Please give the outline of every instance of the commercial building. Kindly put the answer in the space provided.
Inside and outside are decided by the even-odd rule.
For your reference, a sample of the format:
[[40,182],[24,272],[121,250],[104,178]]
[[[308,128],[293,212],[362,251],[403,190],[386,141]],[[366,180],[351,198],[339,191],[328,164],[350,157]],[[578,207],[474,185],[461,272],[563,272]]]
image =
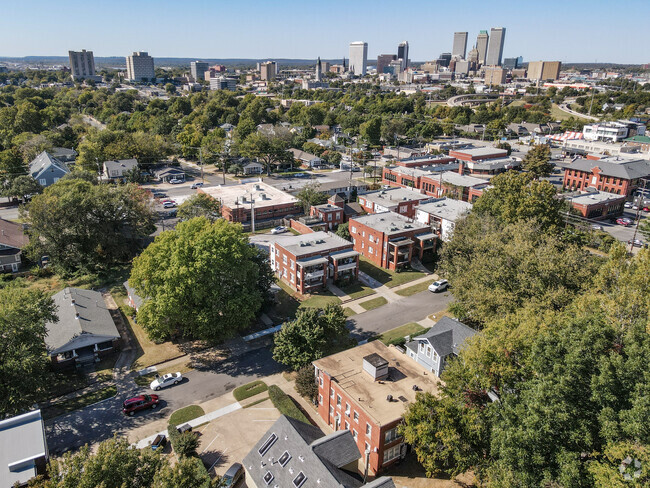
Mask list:
[[501,67],[495,66],[485,66],[484,82],[486,85],[491,86],[501,85],[506,83],[506,79],[507,71]]
[[643,187],[642,179],[650,178],[650,161],[642,159],[626,159],[609,157],[598,160],[580,158],[565,167],[563,185],[566,189],[585,191],[589,188],[630,198],[639,187]]
[[617,217],[623,214],[626,196],[612,193],[597,191],[589,191],[585,192],[581,192],[575,195],[565,196],[565,199],[571,204],[573,208],[580,212],[583,217],[594,220],[609,219]]
[[401,71],[405,71],[408,67],[409,55],[409,45],[407,41],[402,41],[398,46],[397,55],[397,59],[401,61]]
[[31,479],[39,475],[47,476],[47,465],[49,454],[42,415],[40,410],[35,410],[24,414],[0,420],[0,478],[2,488],[8,488],[16,486],[26,486]]
[[382,477],[366,484],[361,482],[357,470],[358,461],[361,456],[351,432],[342,430],[326,435],[317,427],[283,415],[268,430],[245,457],[243,463],[247,475],[245,484],[252,488],[281,487],[307,488],[314,486],[345,488],[396,488],[390,477]]
[[514,58],[505,58],[503,61],[503,67],[506,69],[512,70],[517,69],[521,67],[523,62],[523,58],[524,57],[521,56]]
[[95,69],[94,56],[92,51],[86,51],[85,49],[79,52],[75,51],[69,51],[69,58],[72,80],[79,80],[88,78],[93,79],[96,77]]
[[430,227],[414,221],[394,212],[386,212],[349,218],[349,231],[354,244],[354,250],[361,254],[374,264],[387,269],[394,270],[409,266],[415,252],[421,260],[426,250],[434,250],[437,236],[432,232]]
[[412,219],[415,218],[415,208],[419,205],[432,200],[432,197],[423,194],[417,190],[406,188],[390,188],[368,193],[359,196],[358,200],[364,211],[371,214],[391,211]]
[[336,431],[345,430],[350,431],[360,453],[368,453],[368,470],[370,474],[375,474],[405,457],[407,448],[402,437],[398,432],[398,426],[403,422],[402,417],[409,403],[415,402],[417,392],[426,392],[438,395],[438,378],[434,375],[424,373],[423,368],[410,358],[399,352],[392,346],[386,346],[379,341],[373,341],[313,362],[318,383],[318,415]]
[[209,63],[200,61],[194,61],[190,63],[190,73],[193,80],[197,82],[205,79],[205,72],[209,70]]
[[503,26],[498,28],[492,28],[490,33],[485,62],[485,65],[490,66],[501,66],[506,29]]
[[618,142],[635,135],[645,135],[645,126],[644,124],[620,120],[615,122],[605,122],[586,125],[583,128],[584,139],[588,141],[599,141]]
[[486,60],[489,38],[489,36],[486,30],[481,30],[478,35],[477,38],[476,48],[478,52],[478,64],[482,65],[486,64]]
[[237,79],[225,77],[226,76],[216,76],[209,79],[210,86],[210,90],[225,90],[236,91],[237,87]]
[[126,80],[131,81],[139,82],[142,81],[155,81],[154,60],[147,52],[132,52],[134,53],[126,58],[127,72]]
[[455,32],[454,37],[452,51],[452,57],[456,57],[460,59],[465,59],[467,46],[468,32]]
[[456,221],[468,214],[473,207],[472,203],[446,198],[440,198],[428,203],[423,204],[416,208],[416,212],[415,219],[422,224],[429,225],[443,242],[448,242],[451,238],[455,227]]
[[380,54],[377,59],[377,74],[381,74],[386,72],[386,68],[390,65],[391,62],[397,60],[397,56],[389,54]]
[[561,62],[557,61],[537,61],[533,62],[529,62],[527,72],[527,78],[532,81],[554,81],[559,78],[561,69]]
[[467,162],[478,161],[489,159],[502,158],[507,156],[507,150],[487,146],[489,147],[474,147],[449,150],[449,156],[458,159],[458,160]]
[[266,183],[261,182],[244,183],[236,185],[205,187],[198,189],[198,193],[205,193],[221,203],[222,217],[232,222],[251,222],[251,210],[254,209],[254,220],[259,221],[282,218],[292,214],[301,214],[302,210],[297,198]]
[[270,259],[271,267],[278,277],[293,289],[302,294],[306,294],[325,287],[329,277],[336,283],[348,283],[354,281],[358,278],[358,252],[354,251],[352,243],[330,232],[319,231],[302,235],[292,236],[273,243],[270,247]]
[[260,79],[264,81],[271,81],[276,78],[277,70],[277,65],[275,61],[267,61],[260,64],[260,69],[259,67],[260,75]]
[[367,68],[367,56],[368,46],[367,42],[358,41],[354,42],[351,42],[349,48],[349,71],[356,76],[365,76]]

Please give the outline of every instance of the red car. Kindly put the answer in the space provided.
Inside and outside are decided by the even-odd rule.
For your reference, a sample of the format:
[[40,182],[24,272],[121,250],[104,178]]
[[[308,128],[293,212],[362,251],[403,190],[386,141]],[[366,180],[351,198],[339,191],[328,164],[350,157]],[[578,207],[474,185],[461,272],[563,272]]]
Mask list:
[[128,399],[123,402],[123,413],[132,416],[136,413],[134,412],[141,410],[149,408],[153,409],[157,408],[159,401],[159,395],[141,395],[139,396]]

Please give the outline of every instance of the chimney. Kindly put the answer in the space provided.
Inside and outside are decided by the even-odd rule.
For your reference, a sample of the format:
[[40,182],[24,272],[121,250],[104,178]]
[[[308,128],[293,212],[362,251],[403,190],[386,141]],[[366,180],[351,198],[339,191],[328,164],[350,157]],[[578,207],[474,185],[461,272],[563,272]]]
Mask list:
[[462,175],[464,174],[465,166],[464,161],[460,160],[459,163],[458,174]]

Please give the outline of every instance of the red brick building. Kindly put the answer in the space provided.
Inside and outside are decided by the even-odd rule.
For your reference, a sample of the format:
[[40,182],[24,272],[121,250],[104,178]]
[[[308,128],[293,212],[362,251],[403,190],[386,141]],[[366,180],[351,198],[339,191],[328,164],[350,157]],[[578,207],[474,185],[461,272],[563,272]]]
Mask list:
[[460,161],[473,162],[492,159],[504,158],[508,156],[507,151],[508,150],[491,147],[481,147],[477,148],[473,147],[468,149],[458,149],[449,151],[449,157],[457,159]]
[[642,179],[650,178],[650,161],[641,159],[628,159],[609,157],[595,161],[584,158],[577,159],[565,168],[563,186],[567,189],[584,191],[590,188],[605,192],[625,196],[628,200],[639,187],[643,186]]
[[393,163],[394,165],[403,167],[412,168],[416,168],[424,166],[447,164],[454,163],[456,160],[456,158],[447,156],[439,155],[427,155],[425,156],[421,156],[398,160]]
[[354,250],[361,254],[374,264],[387,269],[394,270],[410,265],[413,255],[417,255],[421,259],[426,250],[435,250],[437,235],[431,231],[431,227],[411,220],[393,212],[384,212],[351,218],[349,222],[349,231],[354,244]]
[[346,284],[358,279],[358,252],[354,251],[352,243],[332,233],[320,231],[307,234],[288,237],[272,244],[270,248],[270,258],[271,266],[278,278],[303,295],[325,287],[328,279],[332,279],[336,283]]
[[330,230],[335,229],[340,224],[344,222],[344,209],[331,203],[320,205],[312,206],[310,210],[310,216],[320,218],[324,225],[326,227]]
[[437,377],[433,374],[423,375],[423,368],[412,359],[400,353],[392,346],[388,347],[378,340],[314,361],[315,372],[318,382],[318,415],[335,430],[350,430],[364,461],[366,451],[370,451],[368,467],[372,476],[406,456],[407,448],[402,437],[397,432],[397,427],[402,421],[402,416],[408,404],[415,401],[417,391],[424,391],[438,395]]
[[390,188],[372,192],[366,193],[358,197],[358,201],[366,213],[378,213],[390,211],[403,215],[411,219],[415,217],[415,208],[420,204],[432,201],[431,197],[423,194],[419,191],[414,189],[400,188]]
[[263,182],[259,182],[247,183],[237,185],[205,187],[199,188],[196,192],[206,194],[220,202],[223,217],[232,222],[250,222],[253,208],[256,222],[274,219],[280,219],[289,215],[302,214],[303,210],[296,197]]
[[595,191],[591,191],[572,196],[564,197],[568,202],[585,217],[594,220],[615,218],[623,214],[626,197],[622,195],[611,193]]
[[482,192],[489,184],[487,180],[460,174],[456,172],[448,171],[421,177],[420,183],[422,192],[428,195],[439,197],[445,196],[464,201],[470,201],[470,195],[476,195],[479,190]]

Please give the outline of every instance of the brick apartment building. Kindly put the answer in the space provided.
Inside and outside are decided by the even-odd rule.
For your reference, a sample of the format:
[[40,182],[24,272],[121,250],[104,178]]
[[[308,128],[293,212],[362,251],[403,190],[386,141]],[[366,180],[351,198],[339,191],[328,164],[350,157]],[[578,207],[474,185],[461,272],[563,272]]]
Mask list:
[[457,149],[449,151],[449,157],[452,157],[460,161],[473,162],[492,159],[498,159],[508,157],[507,150],[490,147],[470,147],[472,148]]
[[481,192],[490,184],[487,180],[460,174],[450,171],[424,176],[420,179],[421,190],[426,194],[438,197],[446,196],[467,202],[472,201],[483,193]]
[[329,230],[335,229],[338,225],[344,222],[344,209],[340,206],[334,205],[333,202],[310,207],[310,216],[313,217],[319,218]]
[[365,451],[369,452],[368,464],[369,472],[373,475],[406,456],[407,447],[403,439],[397,432],[397,427],[402,421],[402,416],[408,404],[415,401],[417,391],[425,391],[436,395],[438,391],[437,378],[434,374],[424,375],[422,367],[412,359],[400,353],[392,346],[388,347],[378,340],[314,361],[315,373],[318,380],[318,415],[336,431],[345,429],[351,432],[365,462]]
[[232,222],[250,222],[252,209],[254,209],[254,217],[256,222],[274,219],[279,219],[289,215],[303,213],[297,198],[261,181],[251,183],[243,183],[239,185],[204,187],[197,190],[197,192],[206,194],[220,202],[223,217]]
[[586,191],[589,187],[600,191],[622,195],[629,199],[639,187],[643,187],[643,179],[650,178],[650,161],[641,159],[628,159],[608,157],[596,161],[584,158],[577,159],[565,168],[563,186],[568,189]]
[[374,264],[391,270],[395,270],[411,264],[410,263],[415,252],[421,260],[425,251],[435,249],[437,235],[431,231],[431,227],[411,220],[394,212],[384,212],[351,218],[349,222],[349,231],[354,244],[354,249]]
[[425,166],[445,164],[454,163],[457,158],[441,155],[426,155],[424,156],[420,156],[402,159],[393,162],[394,165],[404,167],[411,168],[415,168]]
[[419,190],[407,188],[389,188],[367,193],[358,197],[359,203],[366,213],[380,213],[390,211],[403,215],[411,219],[415,217],[415,208],[419,205],[431,201],[433,197],[422,194]]
[[446,198],[441,198],[422,205],[416,209],[416,220],[421,223],[429,226],[437,233],[439,238],[445,242],[449,241],[452,236],[456,221],[460,219],[469,213],[473,207],[472,203]]
[[564,197],[583,217],[595,220],[615,218],[623,214],[626,196],[612,193],[596,191],[591,191],[587,192],[582,192],[576,195]]
[[358,278],[358,252],[354,251],[352,243],[334,234],[322,231],[290,237],[274,243],[270,246],[270,257],[271,267],[279,278],[294,290],[302,294],[309,293],[325,287],[328,277],[337,283],[346,283],[354,281]]

